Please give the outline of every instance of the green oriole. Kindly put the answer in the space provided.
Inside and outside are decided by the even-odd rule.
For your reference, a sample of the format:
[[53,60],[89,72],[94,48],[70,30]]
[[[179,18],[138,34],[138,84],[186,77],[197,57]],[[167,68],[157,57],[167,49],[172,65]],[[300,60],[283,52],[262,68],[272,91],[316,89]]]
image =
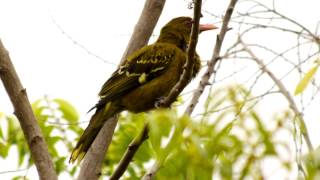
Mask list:
[[[186,53],[193,21],[191,17],[179,17],[173,19],[162,28],[159,38],[154,44],[148,45],[136,51],[128,57],[125,63],[116,70],[103,86],[99,94],[100,99],[94,107],[95,112],[91,119],[89,124],[80,138],[73,151],[70,158],[70,162],[73,162],[77,159],[81,160],[88,150],[102,127],[109,118],[122,111],[127,110],[135,113],[148,111],[154,108],[157,101],[161,98],[165,97],[179,80],[183,71],[183,67],[186,61],[187,54]],[[198,55],[196,54],[192,75],[194,78],[200,69],[200,60]],[[200,25],[199,32],[217,28],[213,25]]]

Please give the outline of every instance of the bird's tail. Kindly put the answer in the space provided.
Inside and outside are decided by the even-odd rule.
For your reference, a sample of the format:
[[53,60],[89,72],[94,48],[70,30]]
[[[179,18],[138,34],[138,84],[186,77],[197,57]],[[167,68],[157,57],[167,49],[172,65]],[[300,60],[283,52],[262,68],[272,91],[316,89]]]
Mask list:
[[106,121],[120,111],[120,108],[116,106],[111,102],[108,102],[104,108],[100,108],[96,110],[95,114],[92,116],[88,126],[83,133],[75,147],[72,152],[70,158],[69,163],[73,163],[74,162],[78,159],[79,163],[82,160],[92,144],[98,134],[100,130],[103,126],[105,122]]

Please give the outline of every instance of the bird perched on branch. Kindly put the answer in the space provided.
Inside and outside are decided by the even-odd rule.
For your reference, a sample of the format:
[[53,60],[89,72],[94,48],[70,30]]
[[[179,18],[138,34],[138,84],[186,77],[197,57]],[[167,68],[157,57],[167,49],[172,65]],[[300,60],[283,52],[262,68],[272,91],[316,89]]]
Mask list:
[[[187,44],[188,46],[193,20],[189,17],[179,17],[173,19],[162,28],[160,35],[156,42],[153,44],[145,46],[131,54],[126,60],[123,65],[119,67],[105,83],[102,88],[99,94],[100,100],[93,108],[95,112],[90,121],[88,126],[83,133],[71,154],[70,161],[72,163],[77,159],[81,160],[88,150],[105,122],[110,118],[121,111],[126,110],[137,113],[147,111],[153,109],[158,100],[166,96],[180,79],[187,56]],[[192,72],[192,77],[195,77],[200,68],[200,60],[197,54],[194,60]],[[199,25],[199,32],[217,28],[213,25]]]

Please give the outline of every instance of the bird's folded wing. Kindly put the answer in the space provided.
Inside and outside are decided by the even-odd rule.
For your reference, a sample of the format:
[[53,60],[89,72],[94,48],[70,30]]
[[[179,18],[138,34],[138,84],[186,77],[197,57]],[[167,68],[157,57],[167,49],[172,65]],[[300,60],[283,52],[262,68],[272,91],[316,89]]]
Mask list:
[[125,64],[115,71],[109,80],[103,85],[99,95],[101,99],[96,106],[97,107],[105,104],[106,102],[111,101],[120,97],[134,89],[144,84],[161,75],[168,67],[173,60],[175,56],[177,49],[171,46],[164,43],[155,43],[157,44],[146,46],[129,56]]

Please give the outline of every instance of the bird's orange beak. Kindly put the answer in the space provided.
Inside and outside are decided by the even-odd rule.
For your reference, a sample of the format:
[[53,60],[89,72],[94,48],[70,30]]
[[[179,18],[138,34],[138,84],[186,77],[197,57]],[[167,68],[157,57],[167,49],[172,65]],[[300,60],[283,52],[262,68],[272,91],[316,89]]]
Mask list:
[[201,32],[209,30],[218,29],[218,27],[212,24],[199,24],[199,31]]

